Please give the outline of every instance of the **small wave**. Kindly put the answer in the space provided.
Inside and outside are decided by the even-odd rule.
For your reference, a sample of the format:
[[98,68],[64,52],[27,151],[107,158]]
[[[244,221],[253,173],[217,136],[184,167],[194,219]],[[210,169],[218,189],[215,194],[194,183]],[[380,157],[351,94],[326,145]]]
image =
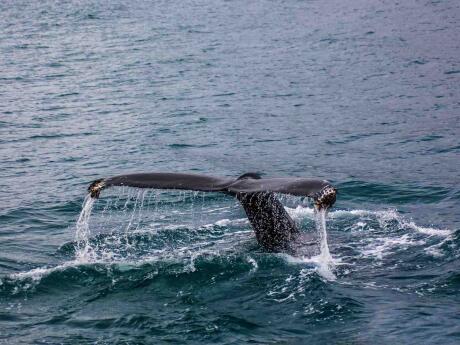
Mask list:
[[443,229],[439,229],[435,228],[418,226],[413,222],[412,221],[406,222],[403,221],[403,225],[416,231],[427,235],[430,235],[446,237],[450,236],[453,232],[451,230]]
[[420,240],[415,242],[408,233],[400,237],[380,238],[373,239],[371,243],[366,246],[361,252],[363,256],[368,257],[372,256],[377,258],[381,260],[386,256],[392,253],[394,248],[401,250],[409,246],[418,245],[424,245],[425,241]]
[[39,282],[44,276],[48,275],[53,272],[58,271],[62,271],[70,267],[76,267],[82,264],[77,261],[70,261],[54,267],[41,267],[30,270],[29,271],[14,273],[9,276],[11,279],[20,281],[25,280],[30,280],[34,282]]
[[183,274],[189,274],[197,272],[210,276],[214,275],[233,274],[255,273],[259,267],[257,255],[249,255],[231,249],[217,250],[213,248],[203,248],[199,246],[184,246],[171,250],[166,248],[142,257],[132,257],[112,259],[99,257],[93,258],[89,261],[81,258],[63,263],[53,267],[41,267],[22,272],[14,273],[0,279],[0,291],[13,295],[23,292],[32,291],[41,284],[54,284],[58,280],[66,286],[74,286],[74,284],[84,284],[84,280],[92,280],[96,279],[109,282],[126,281],[134,281],[144,280],[149,277],[160,275],[164,277],[176,277]]
[[408,221],[402,216],[394,209],[388,209],[390,210],[378,211],[356,210],[349,211],[351,214],[359,216],[375,216],[384,228],[388,222],[394,221],[397,222],[399,228],[403,229],[412,230],[425,235],[446,237],[452,234],[452,230],[443,229],[439,229],[427,227],[418,226],[412,221]]
[[[392,209],[377,211],[358,209],[353,210],[336,210],[328,212],[328,216],[332,219],[338,219],[346,217],[363,217],[368,216],[375,217],[383,226],[390,221],[396,221],[400,228],[409,229],[426,235],[433,236],[448,237],[454,232],[451,230],[420,226],[411,221],[406,220],[402,215],[398,213],[396,209]],[[287,212],[295,219],[309,218],[313,218],[315,213],[313,208],[301,206],[300,205],[295,208],[286,207]]]
[[226,218],[217,221],[213,223],[207,224],[202,227],[207,228],[208,228],[216,226],[222,227],[226,227],[230,225],[236,225],[249,224],[249,222],[247,218],[230,219]]

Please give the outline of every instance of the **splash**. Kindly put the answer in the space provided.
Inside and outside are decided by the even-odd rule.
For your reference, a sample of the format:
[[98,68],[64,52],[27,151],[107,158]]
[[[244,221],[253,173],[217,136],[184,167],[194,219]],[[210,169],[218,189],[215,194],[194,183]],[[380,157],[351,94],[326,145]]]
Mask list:
[[[107,203],[95,208],[95,199],[86,196],[76,223],[75,242],[75,258],[54,267],[42,267],[11,275],[5,280],[0,279],[0,286],[9,280],[20,281],[16,292],[30,289],[37,285],[42,277],[56,271],[64,271],[70,268],[96,265],[123,270],[144,265],[170,264],[180,271],[192,272],[200,268],[199,263],[214,257],[222,259],[243,254],[251,266],[250,273],[259,271],[260,260],[253,256],[254,237],[247,218],[233,218],[234,210],[240,208],[237,203],[218,207],[213,203],[206,204],[204,199],[192,194],[168,192],[166,201],[161,200],[159,191],[143,194],[137,190],[123,189],[102,200]],[[395,210],[338,210],[327,212],[303,205],[284,208],[297,221],[309,220],[307,227],[316,231],[318,242],[314,256],[299,254],[295,256],[276,254],[291,264],[300,265],[309,276],[318,276],[328,281],[337,280],[336,275],[343,276],[364,268],[360,263],[363,259],[367,266],[384,267],[396,255],[412,246],[419,246],[419,256],[424,254],[437,258],[447,255],[453,244],[453,230],[422,227],[405,218]],[[339,222],[347,237],[347,243],[336,242],[333,257],[329,249],[325,215],[335,223]],[[177,210],[176,202],[184,202],[186,207]],[[201,218],[196,225],[196,214]],[[91,218],[98,209],[96,219]],[[293,199],[291,205],[299,200]],[[316,220],[316,227],[311,226]]]
[[96,199],[92,198],[89,193],[85,198],[82,206],[82,210],[77,221],[76,226],[76,232],[75,237],[77,244],[76,257],[76,261],[83,262],[88,262],[91,256],[91,248],[89,244],[90,229],[89,228],[89,220],[93,207],[94,203]]
[[336,264],[341,264],[341,259],[335,259],[331,256],[328,244],[326,222],[326,217],[328,213],[326,209],[312,208],[298,206],[294,209],[286,208],[290,215],[296,219],[300,219],[305,217],[315,219],[315,227],[319,244],[318,250],[319,254],[314,256],[293,256],[286,254],[282,254],[289,263],[298,264],[310,264],[314,266],[312,272],[315,271],[322,277],[327,280],[332,281],[337,280],[334,272]]
[[[75,263],[80,264],[93,263],[101,260],[109,262],[112,262],[116,255],[110,250],[111,246],[107,247],[106,243],[98,244],[95,247],[90,240],[91,235],[89,223],[94,204],[96,199],[91,197],[88,193],[83,203],[82,210],[77,220],[75,237],[76,247]],[[333,272],[334,262],[329,250],[327,239],[326,220],[326,211],[323,209],[308,209],[315,216],[317,236],[319,240],[318,255],[311,257],[306,257],[299,259],[303,262],[313,263],[318,273],[324,278],[328,280],[335,280],[336,278]],[[117,244],[125,246],[127,250],[131,248],[129,233],[135,233],[139,231],[139,226],[144,204],[145,194],[138,191],[137,194],[133,195],[134,199],[130,217],[128,214],[128,203],[132,200],[130,195],[122,208],[123,213],[129,221],[123,232],[124,241],[119,237]],[[209,225],[216,226],[227,226],[232,223],[248,222],[246,218],[242,219],[232,220],[226,218],[216,221],[215,223],[199,227],[206,229]],[[157,199],[155,202],[155,212],[158,211]],[[181,200],[185,199],[185,193],[180,195]],[[175,227],[179,226],[175,224],[165,228]],[[126,260],[130,253],[124,253]],[[296,210],[305,210],[298,207]],[[183,224],[178,227],[183,227],[187,225]],[[190,213],[194,211],[192,206]],[[136,218],[139,218],[136,226]],[[197,198],[194,194],[192,199]],[[192,269],[193,267],[193,257],[192,259]]]
[[334,262],[329,250],[327,239],[326,218],[327,209],[318,209],[315,214],[316,228],[320,244],[320,254],[312,258],[312,261],[315,261],[318,265],[318,272],[324,277],[329,280],[335,280],[336,278],[333,272]]

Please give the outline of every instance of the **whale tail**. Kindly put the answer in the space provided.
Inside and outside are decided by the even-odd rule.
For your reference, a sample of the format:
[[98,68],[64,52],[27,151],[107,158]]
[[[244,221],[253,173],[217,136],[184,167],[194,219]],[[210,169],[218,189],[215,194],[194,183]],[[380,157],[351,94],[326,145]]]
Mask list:
[[173,189],[209,192],[222,192],[235,195],[240,193],[270,192],[300,196],[304,196],[312,198],[317,208],[329,208],[335,203],[336,199],[337,189],[331,185],[328,181],[308,178],[262,178],[260,174],[251,172],[241,175],[236,179],[193,174],[171,173],[143,173],[120,175],[105,179],[99,179],[92,182],[88,188],[89,192],[93,198],[98,198],[103,189],[113,186],[127,186],[139,188],[166,189]]
[[322,180],[302,178],[263,178],[257,173],[247,173],[240,176],[236,179],[192,174],[170,173],[140,173],[136,174],[121,175],[105,179],[98,179],[91,183],[88,190],[92,198],[98,198],[103,189],[113,186],[127,186],[141,188],[186,190],[209,192],[220,192],[235,196],[242,205],[255,232],[257,240],[268,251],[288,251],[293,240],[299,233],[295,223],[288,214],[281,203],[276,197],[275,193],[303,196],[313,199],[316,209],[328,209],[335,203],[337,190],[328,181]]

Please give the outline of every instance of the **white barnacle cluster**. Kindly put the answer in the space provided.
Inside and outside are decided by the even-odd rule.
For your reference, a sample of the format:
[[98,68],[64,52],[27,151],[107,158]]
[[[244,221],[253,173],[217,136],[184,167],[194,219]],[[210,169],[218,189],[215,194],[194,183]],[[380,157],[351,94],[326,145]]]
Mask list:
[[99,180],[97,180],[92,183],[88,189],[91,194],[91,197],[94,198],[98,198],[101,191],[106,185],[105,180],[103,179]]
[[329,207],[335,202],[336,196],[336,190],[333,186],[327,185],[320,191],[314,195],[314,200],[317,207],[321,208],[325,207]]

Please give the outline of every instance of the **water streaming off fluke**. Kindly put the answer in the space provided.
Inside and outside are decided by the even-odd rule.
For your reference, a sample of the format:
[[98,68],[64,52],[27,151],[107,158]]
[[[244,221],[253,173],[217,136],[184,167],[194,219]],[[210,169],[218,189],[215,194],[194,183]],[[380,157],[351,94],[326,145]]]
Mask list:
[[318,265],[318,271],[321,275],[330,280],[335,280],[336,278],[332,270],[334,265],[332,256],[331,255],[329,249],[327,237],[326,221],[327,209],[320,209],[315,211],[315,217],[316,229],[319,241],[320,250],[320,254],[316,257]]
[[[75,239],[76,243],[76,261],[83,263],[111,260],[127,260],[130,253],[140,251],[144,256],[137,256],[137,260],[142,261],[145,257],[145,250],[136,247],[135,234],[146,233],[153,237],[158,230],[156,222],[141,225],[143,215],[155,214],[153,218],[159,218],[161,207],[167,205],[168,201],[162,200],[165,196],[155,191],[138,191],[131,193],[128,188],[128,194],[120,211],[116,206],[120,198],[112,204],[110,199],[107,200],[102,212],[98,216],[103,219],[102,223],[109,227],[113,225],[106,223],[116,213],[126,225],[117,225],[115,230],[109,229],[110,236],[100,240],[95,238],[97,230],[93,235],[90,228],[90,218],[96,200],[87,195],[84,200],[76,225]],[[179,244],[189,252],[194,252],[194,258],[201,253],[195,253],[196,249],[194,242],[202,236],[198,233],[199,229],[209,229],[209,224],[203,225],[195,225],[195,218],[202,219],[203,213],[216,211],[207,205],[203,195],[196,192],[189,193],[182,191],[177,194],[179,199],[174,199],[174,192],[167,195],[173,200],[166,216],[174,218],[192,216],[195,229],[187,230],[189,236],[189,242],[183,242]],[[297,258],[303,263],[315,265],[319,274],[328,280],[336,280],[333,271],[334,264],[329,249],[327,240],[326,217],[327,213],[325,209],[314,209],[314,223],[318,247],[316,251],[319,255]],[[189,203],[192,207],[188,210],[189,216],[183,213],[179,215],[176,208],[180,209],[179,203]],[[213,241],[206,237],[198,247],[209,247]],[[154,249],[164,251],[173,251],[172,243],[165,243],[165,248]],[[180,231],[180,225],[174,230],[175,226],[168,225],[164,227],[174,232]],[[298,199],[285,197],[284,200],[291,203],[300,201]],[[249,239],[254,237],[249,222],[246,222],[250,236]],[[223,226],[220,218],[214,224],[218,227]],[[239,235],[230,233],[225,233],[226,237]],[[227,239],[227,246],[233,245]],[[219,248],[213,251],[219,255]],[[115,251],[113,247],[115,243],[117,247]],[[242,220],[238,219],[237,223]]]
[[89,244],[90,233],[89,224],[89,219],[96,199],[92,198],[89,193],[85,198],[83,203],[81,212],[78,218],[76,225],[75,237],[76,243],[76,260],[78,261],[85,262],[90,261],[90,253],[92,248]]

